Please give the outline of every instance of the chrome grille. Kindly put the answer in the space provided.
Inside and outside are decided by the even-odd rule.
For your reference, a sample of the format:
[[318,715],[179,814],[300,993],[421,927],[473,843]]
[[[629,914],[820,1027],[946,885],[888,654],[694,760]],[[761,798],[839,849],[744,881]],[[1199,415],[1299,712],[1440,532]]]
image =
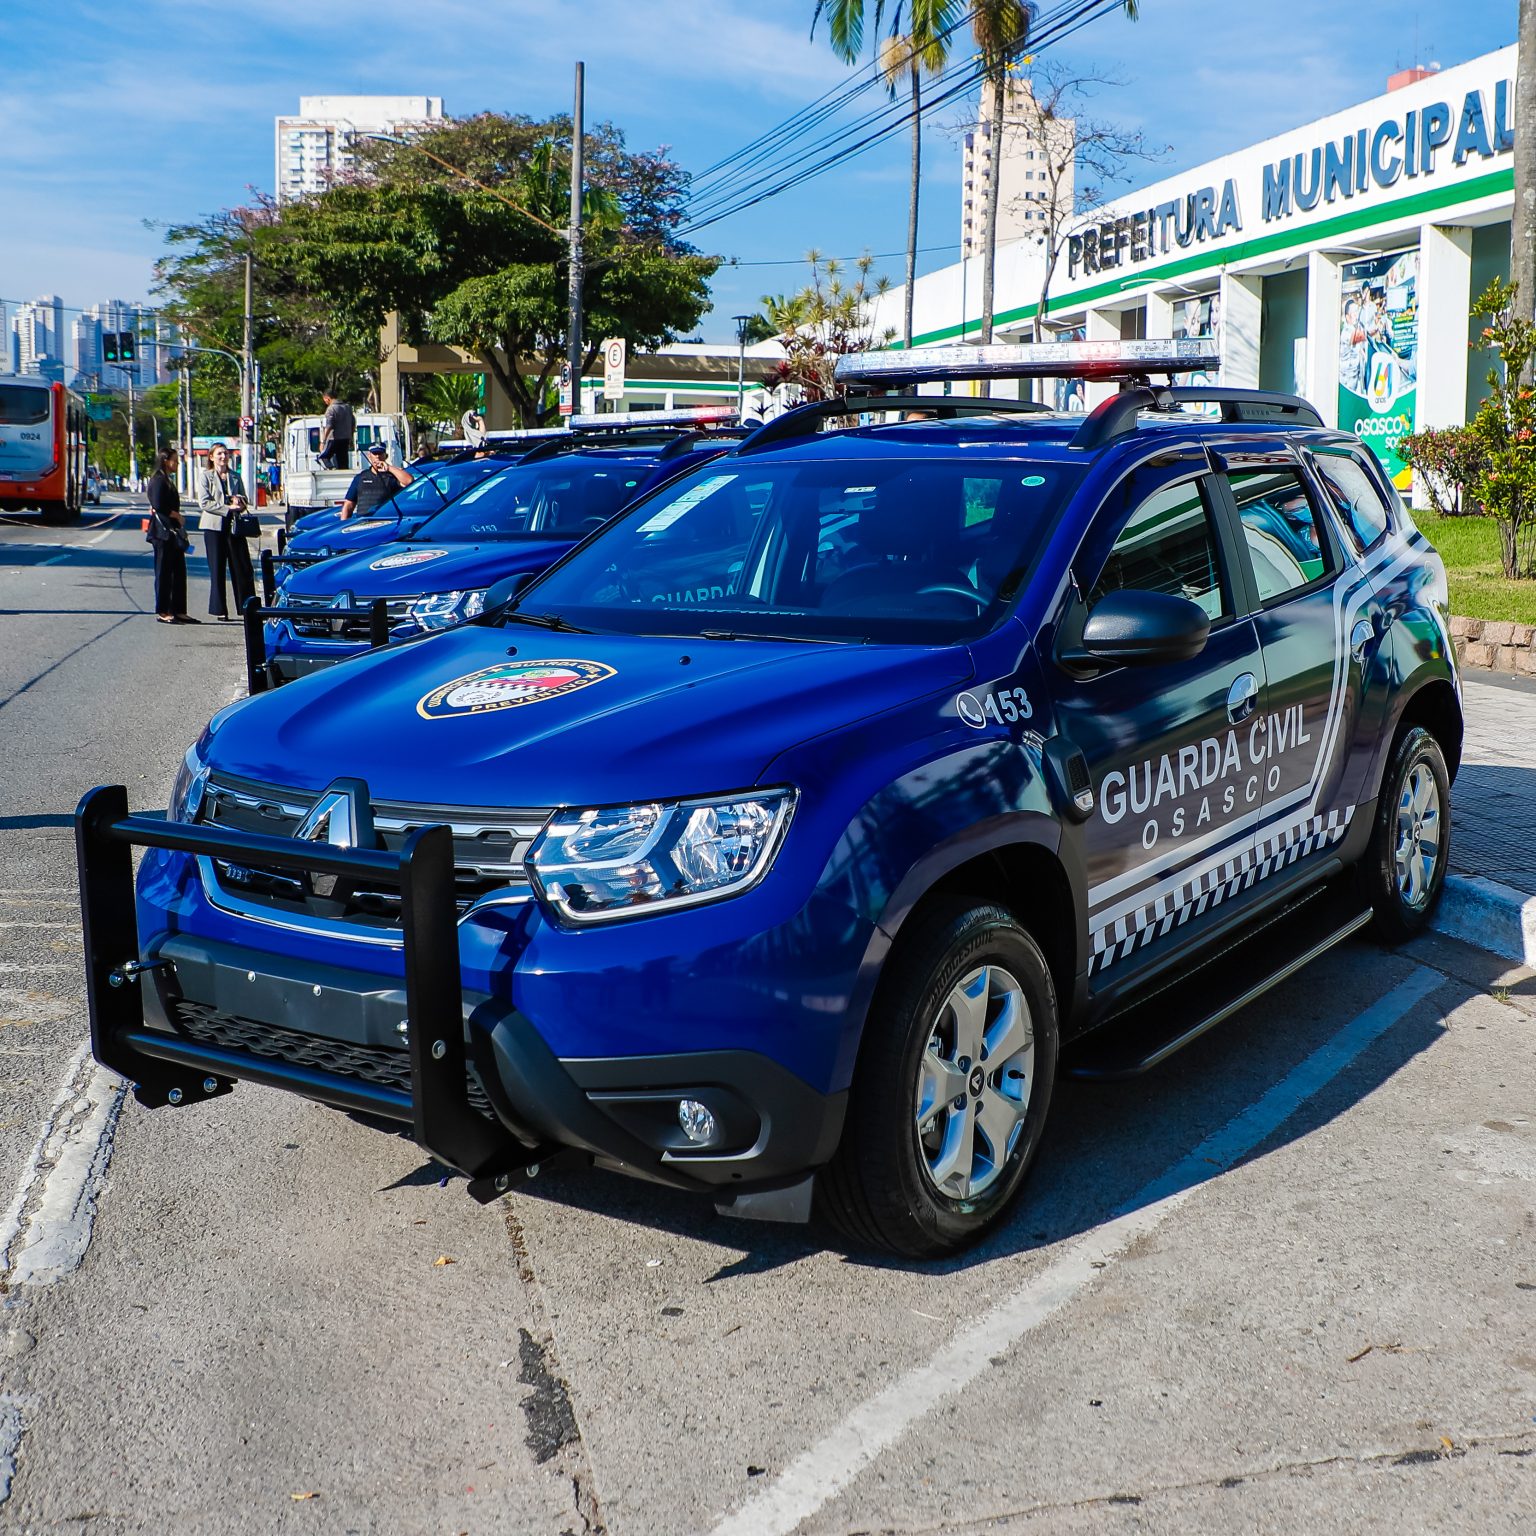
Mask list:
[[[284,595],[279,605],[290,608],[314,609],[317,616],[292,617],[289,621],[296,634],[311,638],[367,642],[370,638],[368,617],[337,617],[325,616],[337,597],[310,594]],[[386,614],[391,627],[406,621],[411,607],[418,599],[414,596],[386,598]],[[366,597],[355,598],[343,593],[344,607],[369,610],[374,599]]]
[[[412,832],[429,825],[448,824],[453,838],[457,904],[460,915],[490,893],[505,891],[514,898],[529,895],[526,855],[551,813],[539,810],[412,805],[380,800],[372,803],[375,830],[384,849],[398,852]],[[211,860],[209,864],[221,893],[270,908],[275,915],[308,916],[367,927],[398,930],[401,919],[398,890],[357,886],[324,901],[312,894],[302,874]],[[206,787],[200,817],[207,824],[275,836],[293,836],[321,792],[265,785],[229,776],[214,776]]]

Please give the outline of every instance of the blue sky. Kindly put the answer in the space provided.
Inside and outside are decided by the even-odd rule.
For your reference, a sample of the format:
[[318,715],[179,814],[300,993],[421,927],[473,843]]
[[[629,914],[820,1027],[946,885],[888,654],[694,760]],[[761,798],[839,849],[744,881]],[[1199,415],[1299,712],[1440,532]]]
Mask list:
[[[573,60],[586,60],[588,117],[619,123],[635,148],[667,144],[684,166],[697,172],[795,111],[847,75],[822,38],[807,40],[812,0],[477,0],[248,0],[238,8],[203,0],[0,0],[0,299],[13,301],[55,291],[71,306],[146,295],[162,226],[245,201],[248,186],[271,187],[274,116],[296,111],[300,94],[441,94],[451,115],[491,109],[542,115],[568,107]],[[1129,186],[1170,173],[1379,93],[1392,69],[1419,58],[1450,65],[1513,41],[1517,0],[1143,0],[1138,24],[1111,15],[1064,44],[1057,56],[1125,82],[1100,93],[1093,111],[1174,147],[1163,162],[1132,168]],[[706,340],[732,336],[730,316],[804,280],[804,252],[890,254],[877,269],[900,278],[906,219],[907,139],[902,135],[846,166],[702,233],[699,243],[744,265],[723,268],[714,285],[716,307],[699,328]],[[947,107],[927,135],[923,233],[924,269],[953,260],[958,237],[960,103]]]

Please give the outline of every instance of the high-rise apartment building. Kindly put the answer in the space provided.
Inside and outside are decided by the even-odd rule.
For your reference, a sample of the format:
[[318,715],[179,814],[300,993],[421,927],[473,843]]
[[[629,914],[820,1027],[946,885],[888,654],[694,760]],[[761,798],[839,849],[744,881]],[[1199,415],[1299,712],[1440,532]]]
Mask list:
[[301,98],[298,115],[275,118],[275,194],[279,202],[321,191],[353,169],[355,140],[358,136],[375,133],[405,136],[446,120],[441,96],[315,96]]
[[47,295],[20,305],[10,327],[13,338],[14,372],[52,374],[63,367],[67,340],[64,328],[64,309],[62,299],[56,295]]
[[[1028,79],[1011,80],[1005,97],[1001,132],[994,121],[990,89],[983,89],[979,123],[964,138],[962,190],[962,256],[970,257],[981,253],[986,199],[993,174],[999,174],[997,228],[998,245],[1043,231],[1054,192],[1055,206],[1071,211],[1074,193],[1074,167],[1071,159],[1076,125],[1071,119],[1059,118],[1044,122]],[[1060,170],[1053,190],[1052,171]]]

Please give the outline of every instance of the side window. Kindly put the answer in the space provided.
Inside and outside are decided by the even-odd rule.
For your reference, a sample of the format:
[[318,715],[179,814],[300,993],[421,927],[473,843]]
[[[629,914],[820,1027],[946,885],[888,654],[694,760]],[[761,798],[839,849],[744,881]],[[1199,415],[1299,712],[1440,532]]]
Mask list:
[[1269,604],[1307,586],[1327,572],[1327,548],[1318,525],[1317,514],[1298,474],[1291,469],[1262,469],[1231,474],[1229,478],[1241,520],[1260,599]]
[[1321,450],[1315,454],[1315,464],[1329,494],[1340,514],[1357,553],[1363,553],[1377,543],[1388,531],[1390,524],[1390,510],[1383,493],[1363,465],[1351,455],[1340,451]]
[[1213,621],[1231,612],[1225,600],[1215,530],[1200,480],[1189,480],[1160,488],[1139,504],[1117,538],[1089,599],[1090,608],[1108,592],[1124,589],[1157,591],[1184,597],[1198,604]]

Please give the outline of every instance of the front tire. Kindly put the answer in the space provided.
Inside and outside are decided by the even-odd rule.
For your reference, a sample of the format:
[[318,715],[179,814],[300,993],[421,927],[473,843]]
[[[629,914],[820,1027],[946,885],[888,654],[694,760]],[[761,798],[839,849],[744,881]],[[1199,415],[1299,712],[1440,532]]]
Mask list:
[[841,1145],[818,1181],[819,1207],[849,1238],[911,1257],[941,1256],[975,1241],[1001,1220],[1018,1195],[1036,1153],[1049,1105],[1058,1056],[1058,1007],[1050,972],[1038,945],[1006,909],[990,904],[947,899],[912,918],[887,966],[867,1025]]
[[1396,739],[1382,784],[1372,836],[1359,870],[1363,891],[1372,908],[1374,932],[1387,943],[1404,943],[1425,927],[1440,896],[1448,864],[1450,845],[1450,794],[1448,770],[1438,740],[1422,726],[1410,726]]

